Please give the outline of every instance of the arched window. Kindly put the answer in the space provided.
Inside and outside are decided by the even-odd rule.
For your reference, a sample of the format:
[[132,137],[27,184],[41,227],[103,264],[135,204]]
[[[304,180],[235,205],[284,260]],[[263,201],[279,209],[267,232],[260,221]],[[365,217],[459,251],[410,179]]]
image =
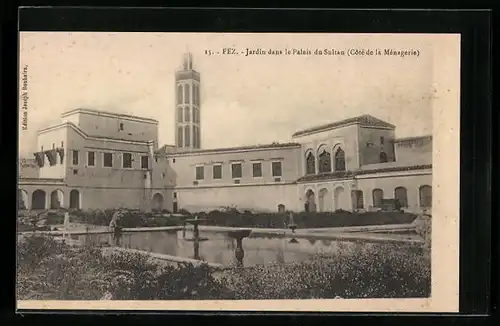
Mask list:
[[184,127],[180,126],[178,128],[178,147],[184,147],[183,144],[183,128]]
[[397,208],[407,208],[408,206],[407,193],[407,189],[403,187],[398,187],[396,188],[395,189],[395,199]]
[[189,126],[185,126],[184,129],[184,135],[185,137],[184,141],[185,147],[190,147],[191,143],[190,136],[190,130]]
[[353,190],[351,193],[352,201],[353,205],[353,209],[363,209],[364,207],[364,200],[363,191],[359,190]]
[[345,160],[345,155],[344,151],[340,148],[339,147],[335,153],[335,171],[346,171]]
[[427,185],[424,185],[419,188],[420,207],[423,208],[428,208],[432,207],[432,187]]
[[157,193],[153,196],[152,201],[152,210],[155,211],[162,211],[163,209],[163,205],[164,201],[163,196],[159,193]]
[[195,123],[199,123],[199,108],[197,107],[193,107],[193,122]]
[[316,173],[315,162],[315,158],[313,153],[311,152],[309,152],[306,158],[306,174],[314,174]]
[[186,122],[190,122],[191,120],[191,108],[189,107],[185,107],[184,110],[184,121]]
[[178,116],[177,118],[179,123],[182,123],[183,121],[183,109],[180,105],[177,110],[178,110]]
[[189,104],[190,102],[190,86],[189,84],[185,84],[184,89],[184,102],[185,104]]
[[28,208],[28,195],[27,191],[22,189],[18,189],[18,208],[19,210],[23,210]]
[[340,209],[347,210],[348,208],[348,201],[345,195],[345,193],[344,188],[340,187],[336,187],[334,191],[334,210],[342,210]]
[[198,98],[198,86],[195,84],[193,84],[193,102],[195,105],[199,105]]
[[320,212],[330,211],[330,204],[329,206],[330,201],[330,197],[327,189],[325,188],[324,188],[319,191],[319,192],[318,208]]
[[32,197],[32,209],[36,210],[39,209],[45,209],[46,207],[45,200],[46,202],[46,195],[45,191],[41,190],[37,190],[33,192]]
[[182,85],[178,85],[177,88],[177,102],[178,104],[182,104],[183,102],[183,96],[182,98],[183,93],[182,89]]
[[193,147],[195,148],[199,148],[199,130],[198,126],[194,125],[193,128]]
[[331,172],[331,156],[329,152],[325,149],[321,149],[319,155],[318,154],[319,162],[319,173],[326,173]]
[[315,212],[316,210],[315,194],[312,190],[308,190],[306,194],[306,198],[305,209],[306,212]]
[[284,213],[285,211],[285,205],[281,204],[279,204],[278,207],[278,212],[280,213]]
[[70,203],[69,207],[73,209],[79,209],[80,207],[80,194],[78,190],[71,190],[70,195]]
[[62,190],[59,189],[57,190],[52,191],[50,199],[50,208],[53,209],[57,209],[61,207],[62,207],[63,201],[63,194]]
[[386,153],[385,152],[381,152],[380,155],[380,163],[383,163],[388,162],[388,158]]
[[196,90],[197,105],[200,106],[201,102],[200,95],[200,90],[199,85],[197,85]]
[[383,190],[381,189],[374,189],[372,194],[373,196],[373,207],[380,208],[382,207],[383,195]]

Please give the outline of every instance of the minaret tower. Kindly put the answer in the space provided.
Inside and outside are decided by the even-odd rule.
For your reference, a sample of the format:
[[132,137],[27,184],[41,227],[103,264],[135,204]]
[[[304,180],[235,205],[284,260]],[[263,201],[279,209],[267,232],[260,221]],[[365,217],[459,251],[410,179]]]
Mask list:
[[176,142],[176,148],[197,149],[201,148],[200,123],[200,75],[197,71],[193,70],[192,53],[186,53],[183,57],[183,68],[175,73],[176,100],[176,108],[175,112],[176,130],[175,138]]

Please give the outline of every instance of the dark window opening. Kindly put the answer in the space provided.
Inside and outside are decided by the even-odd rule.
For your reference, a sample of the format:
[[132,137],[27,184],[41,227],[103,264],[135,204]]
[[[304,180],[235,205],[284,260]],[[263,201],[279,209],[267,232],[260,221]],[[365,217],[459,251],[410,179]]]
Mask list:
[[398,205],[397,209],[402,208],[408,208],[407,189],[403,187],[398,187],[396,188],[395,189],[395,194],[394,192],[396,205],[397,207]]
[[124,124],[122,123],[120,123],[119,127],[121,132],[122,131],[124,130]]
[[234,163],[236,164],[232,164],[232,178],[241,178],[242,176],[242,164],[240,163]]
[[88,152],[88,166],[95,166],[95,152]]
[[373,196],[373,207],[378,208],[382,208],[383,200],[383,190],[381,189],[374,189],[372,194]]
[[314,174],[316,173],[315,162],[315,158],[312,152],[309,152],[309,153],[306,158],[306,174]]
[[141,169],[149,169],[149,157],[147,156],[141,156]]
[[184,135],[183,127],[181,126],[179,126],[177,132],[178,130],[178,147],[184,147],[183,144],[184,143],[183,140],[183,133]]
[[190,122],[191,120],[191,108],[189,107],[185,107],[184,114],[185,112],[184,118],[185,122]]
[[187,124],[184,128],[184,143],[185,147],[189,147],[191,146],[190,133],[190,129],[188,125]]
[[272,165],[272,173],[273,177],[281,177],[282,175],[282,166],[281,162],[273,162]]
[[420,207],[423,208],[428,208],[432,207],[432,190],[431,186],[426,185],[419,187]]
[[104,153],[103,156],[103,166],[106,167],[112,167],[112,153]]
[[353,190],[352,192],[352,196],[353,208],[356,209],[362,209],[364,208],[364,204],[363,191],[359,190]]
[[380,163],[383,163],[388,162],[388,158],[386,153],[385,152],[381,152],[380,155]]
[[72,164],[74,165],[78,165],[79,163],[79,152],[77,150],[73,150],[72,153]]
[[181,123],[183,122],[183,109],[182,107],[178,107],[178,122]]
[[203,180],[204,178],[204,166],[200,166],[196,167],[196,180]]
[[178,104],[182,104],[183,100],[182,102],[182,94],[183,96],[182,89],[182,85],[178,85],[177,90],[177,102]]
[[189,84],[186,84],[184,87],[184,102],[185,104],[189,104],[190,102],[190,88]]
[[222,166],[220,165],[214,165],[213,168],[213,179],[221,179],[222,177]]
[[345,155],[344,151],[340,148],[339,147],[335,154],[335,171],[344,171],[346,170],[345,163]]
[[262,164],[260,163],[253,163],[253,177],[262,177]]
[[132,157],[131,153],[123,153],[123,160],[122,164],[123,168],[131,168],[132,166]]
[[327,173],[331,172],[331,157],[330,153],[325,150],[323,150],[323,151],[319,156],[319,173]]

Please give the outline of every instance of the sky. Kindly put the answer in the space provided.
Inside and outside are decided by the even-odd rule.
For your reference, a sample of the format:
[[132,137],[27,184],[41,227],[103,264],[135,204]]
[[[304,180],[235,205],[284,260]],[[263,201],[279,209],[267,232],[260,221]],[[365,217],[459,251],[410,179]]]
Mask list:
[[[36,130],[60,122],[60,113],[77,108],[88,108],[153,118],[159,120],[159,144],[174,144],[175,90],[174,72],[182,66],[182,56],[187,50],[193,54],[193,68],[201,74],[201,126],[202,148],[226,147],[291,141],[291,135],[298,130],[363,114],[369,114],[396,125],[396,137],[424,135],[432,133],[432,114],[434,98],[444,91],[439,88],[440,66],[435,64],[437,56],[457,54],[448,52],[441,35],[364,34],[251,34],[193,33],[99,33],[35,32],[20,34],[20,72],[27,64],[28,82],[28,129],[23,131],[20,125],[20,154],[29,154],[36,149]],[[224,47],[236,48],[238,52],[246,52],[246,48],[267,50],[302,49],[374,49],[419,50],[419,56],[275,55],[207,55],[205,51],[221,52]]]

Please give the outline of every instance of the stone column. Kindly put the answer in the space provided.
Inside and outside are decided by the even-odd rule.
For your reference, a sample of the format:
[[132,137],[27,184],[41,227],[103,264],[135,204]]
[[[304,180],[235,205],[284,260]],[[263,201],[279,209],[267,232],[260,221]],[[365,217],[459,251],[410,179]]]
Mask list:
[[319,212],[319,197],[318,186],[316,183],[314,186],[315,208],[315,212]]
[[318,154],[316,150],[316,148],[314,153],[315,163],[315,174],[318,174],[319,172],[319,159]]
[[45,192],[45,209],[50,209],[51,199],[51,192],[44,190]]

